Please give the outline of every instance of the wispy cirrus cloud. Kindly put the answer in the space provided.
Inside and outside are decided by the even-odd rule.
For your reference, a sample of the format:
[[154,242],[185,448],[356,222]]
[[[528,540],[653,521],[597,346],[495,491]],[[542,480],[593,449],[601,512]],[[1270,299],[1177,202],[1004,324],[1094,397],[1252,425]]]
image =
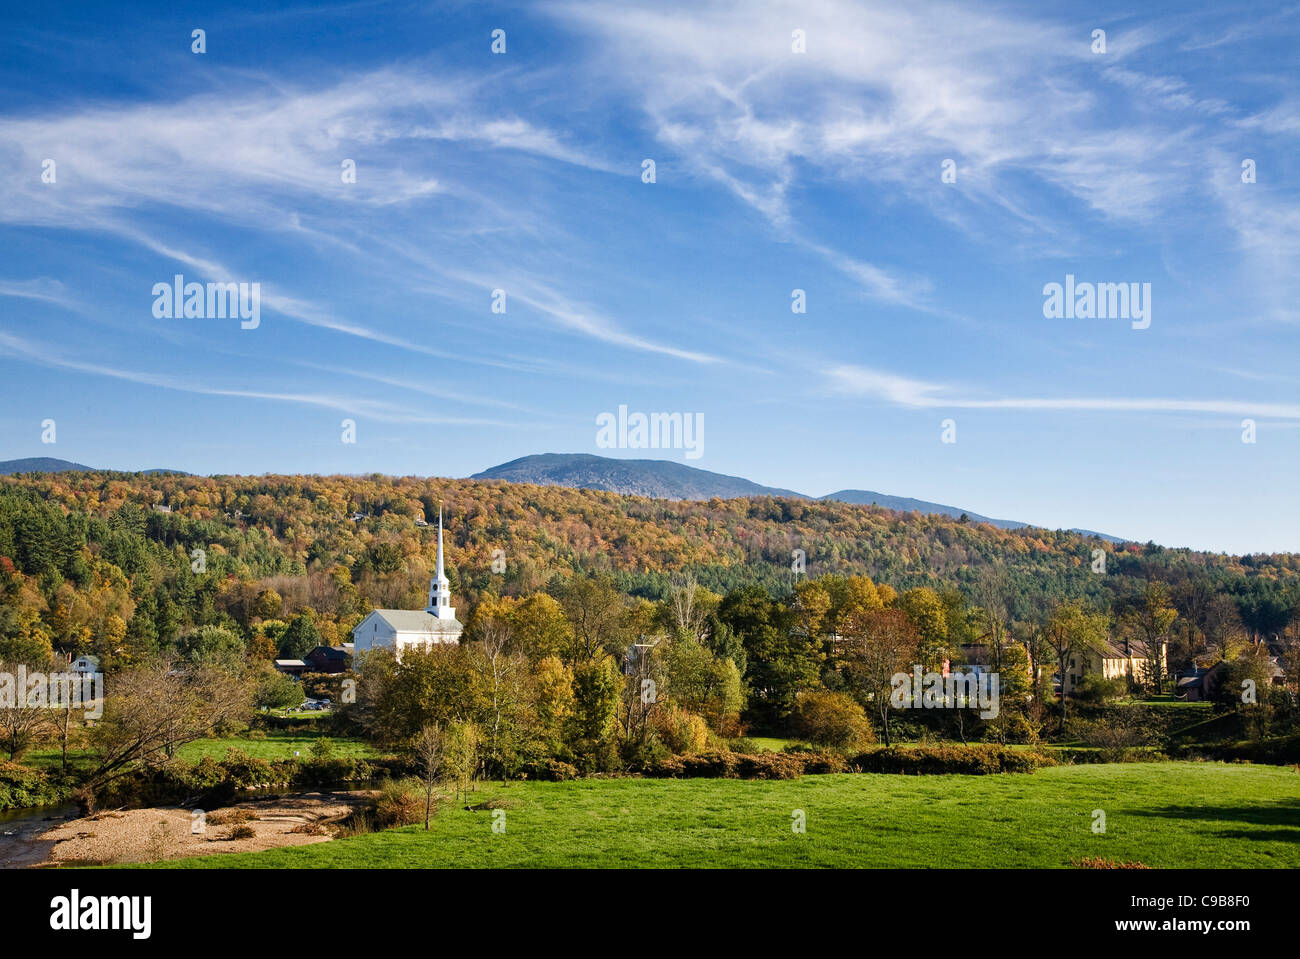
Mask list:
[[[170,102],[90,105],[50,115],[0,117],[0,157],[17,169],[38,170],[47,158],[56,161],[57,183],[48,185],[35,176],[7,178],[0,190],[0,221],[55,226],[81,225],[88,215],[161,204],[247,222],[276,219],[300,199],[311,197],[382,206],[427,198],[456,188],[431,169],[420,169],[401,156],[401,146],[431,140],[525,153],[599,170],[610,165],[528,120],[485,110],[481,82],[407,67],[346,75],[322,88],[300,88],[285,84],[252,84],[227,76],[214,91]],[[340,177],[342,160],[365,154],[355,183],[344,185]]]
[[[706,0],[684,13],[649,3],[563,3],[551,9],[556,18],[596,40],[591,71],[639,102],[649,130],[694,174],[719,183],[781,231],[797,234],[816,208],[807,191],[838,188],[849,199],[860,183],[983,238],[993,231],[1045,252],[1076,241],[1081,217],[1149,232],[1155,242],[1173,242],[1170,231],[1203,228],[1207,217],[1249,239],[1254,230],[1220,206],[1212,182],[1219,171],[1217,151],[1236,148],[1240,128],[1266,126],[1274,135],[1297,132],[1285,104],[1253,114],[1234,105],[1221,86],[1147,67],[1155,49],[1175,49],[1187,37],[1184,23],[1172,19],[1100,18],[1107,29],[1107,52],[1094,54],[1088,22],[1007,5],[912,4],[826,0],[812,4],[780,1],[758,5],[731,0]],[[867,252],[822,239],[815,248],[874,299],[933,309],[921,279]],[[945,158],[958,164],[960,190],[940,187],[939,164]],[[807,53],[791,52],[791,33],[804,30]],[[1274,29],[1296,32],[1296,17],[1274,17]],[[1065,225],[1059,216],[1062,200],[1078,210]],[[1300,210],[1294,192],[1272,202]],[[1196,204],[1197,222],[1183,223],[1189,204]]]
[[259,400],[329,409],[390,423],[494,426],[503,427],[523,427],[520,423],[497,419],[431,415],[423,411],[383,400],[317,392],[289,392],[210,385],[190,376],[178,376],[115,366],[69,356],[48,344],[36,342],[0,331],[0,354],[43,367],[68,370],[178,392],[210,396]]
[[[256,233],[278,231],[342,250],[354,260],[380,261],[366,225],[350,215],[356,203],[378,209],[440,199],[437,229],[448,232],[537,231],[538,215],[492,198],[478,181],[465,151],[524,155],[601,174],[626,171],[536,122],[488,108],[484,81],[434,75],[406,66],[347,76],[325,89],[305,89],[284,85],[246,89],[231,80],[221,91],[169,103],[91,106],[50,118],[0,118],[0,157],[34,172],[47,157],[57,163],[57,182],[47,185],[34,175],[15,178],[0,187],[0,223],[97,230],[126,239],[215,280],[247,276],[252,268],[194,250],[192,241],[168,239],[168,228],[143,224],[159,208],[177,208]],[[715,362],[715,356],[642,337],[550,285],[520,279],[511,293],[565,330],[617,347],[699,363]],[[520,370],[521,363],[431,348],[415,337],[351,319],[280,282],[263,281],[263,305],[304,324],[423,355]],[[410,148],[421,143],[449,144],[457,153],[445,157],[423,156]],[[341,184],[340,160],[361,156],[355,184]],[[444,275],[466,275],[446,257],[430,259]]]
[[0,296],[12,297],[46,302],[69,310],[81,310],[85,308],[70,295],[65,285],[60,281],[46,277],[39,277],[25,280],[0,280]]
[[827,390],[836,394],[880,400],[900,407],[960,409],[996,409],[1030,411],[1066,410],[1104,412],[1201,413],[1281,419],[1300,420],[1300,404],[1278,403],[1231,399],[1164,398],[1150,397],[1002,397],[982,398],[965,395],[953,386],[916,379],[856,365],[843,364],[828,367],[822,371]]
[[[726,0],[697,4],[686,15],[648,4],[573,3],[553,8],[562,20],[599,38],[607,54],[595,64],[615,81],[636,90],[654,131],[701,172],[724,179],[737,194],[775,220],[790,219],[788,193],[803,164],[846,178],[863,176],[920,193],[938,180],[938,159],[953,155],[964,168],[1017,175],[1039,166],[1055,172],[1060,186],[1107,215],[1129,217],[1152,203],[1151,182],[1135,182],[1122,197],[1101,189],[1100,178],[1137,169],[1175,150],[1164,147],[1165,132],[1126,122],[1120,139],[1093,90],[1096,70],[1112,65],[1129,84],[1143,82],[1139,74],[1116,66],[1163,36],[1149,25],[1112,31],[1105,59],[1091,53],[1089,33],[1077,25],[956,3],[905,7],[883,2],[768,3],[762,7]],[[806,34],[807,53],[792,53],[791,34],[795,26]],[[1160,96],[1170,96],[1169,79],[1148,81]],[[1104,176],[1095,159],[1108,161]]]

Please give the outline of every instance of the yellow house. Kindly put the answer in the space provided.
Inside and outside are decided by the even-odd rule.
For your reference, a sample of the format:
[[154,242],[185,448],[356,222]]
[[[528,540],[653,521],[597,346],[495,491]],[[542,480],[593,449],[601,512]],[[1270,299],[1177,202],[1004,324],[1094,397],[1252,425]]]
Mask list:
[[[1086,676],[1097,675],[1107,680],[1120,679],[1140,685],[1153,684],[1152,664],[1147,657],[1132,647],[1127,641],[1115,642],[1108,639],[1102,648],[1073,653],[1068,663],[1065,675],[1061,677],[1062,690],[1067,695],[1071,695]],[[1160,674],[1168,677],[1167,644],[1162,642],[1160,646]]]

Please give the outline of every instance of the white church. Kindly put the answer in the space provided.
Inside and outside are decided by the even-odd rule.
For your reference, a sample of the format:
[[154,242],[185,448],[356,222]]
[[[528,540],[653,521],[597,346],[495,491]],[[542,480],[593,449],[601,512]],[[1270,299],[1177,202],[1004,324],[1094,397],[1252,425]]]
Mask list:
[[444,576],[442,515],[440,508],[439,515],[436,572],[430,583],[426,607],[422,610],[401,610],[375,609],[352,630],[354,645],[353,655],[359,657],[373,648],[386,648],[393,651],[398,660],[407,649],[429,649],[435,644],[451,644],[459,642],[464,626],[455,618],[455,609],[450,606],[449,580]]

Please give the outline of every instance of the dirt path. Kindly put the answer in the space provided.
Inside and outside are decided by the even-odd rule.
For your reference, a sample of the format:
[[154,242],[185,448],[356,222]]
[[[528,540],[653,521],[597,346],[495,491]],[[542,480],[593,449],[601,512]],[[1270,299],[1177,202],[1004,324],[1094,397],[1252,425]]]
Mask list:
[[45,830],[36,829],[26,845],[31,851],[12,862],[0,861],[0,866],[71,865],[146,862],[223,853],[256,851],[328,841],[333,836],[335,824],[367,801],[368,793],[317,792],[245,801],[195,816],[190,809],[167,807],[108,811],[52,826],[44,822]]

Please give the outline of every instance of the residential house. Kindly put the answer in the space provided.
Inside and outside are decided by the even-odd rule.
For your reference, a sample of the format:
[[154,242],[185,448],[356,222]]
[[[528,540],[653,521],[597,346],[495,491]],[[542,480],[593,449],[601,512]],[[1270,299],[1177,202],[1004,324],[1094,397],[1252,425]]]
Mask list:
[[302,659],[274,659],[274,668],[283,673],[296,677],[300,676],[309,670],[308,664]]
[[[1101,648],[1073,652],[1069,661],[1064,675],[1057,678],[1065,695],[1072,695],[1086,676],[1098,676],[1107,680],[1119,680],[1144,685],[1154,682],[1152,663],[1135,647],[1126,640],[1115,641],[1108,639]],[[1160,676],[1167,676],[1167,643],[1160,643]]]
[[316,647],[303,657],[309,672],[318,673],[333,674],[345,672],[349,668],[350,654],[341,647],[336,647],[321,645]]
[[81,674],[91,674],[99,672],[100,661],[98,657],[90,654],[85,654],[72,661],[69,668],[71,672]]

